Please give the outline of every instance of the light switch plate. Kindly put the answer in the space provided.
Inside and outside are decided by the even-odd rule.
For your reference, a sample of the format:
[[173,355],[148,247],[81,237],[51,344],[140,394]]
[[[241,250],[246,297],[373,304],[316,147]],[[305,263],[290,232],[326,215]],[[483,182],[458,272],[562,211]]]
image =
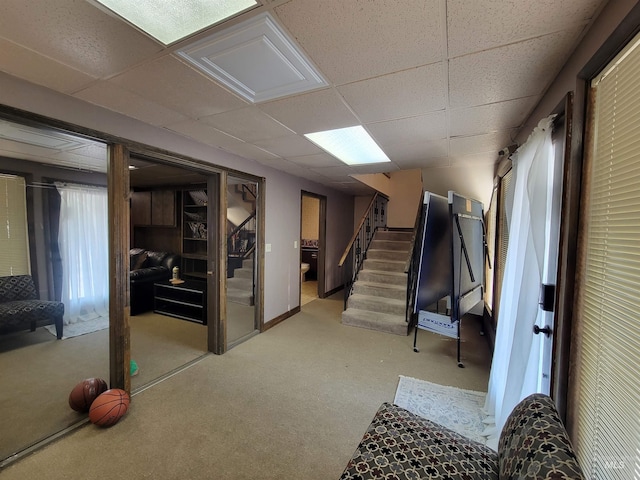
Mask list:
[[265,252],[271,252],[271,244],[265,244]]

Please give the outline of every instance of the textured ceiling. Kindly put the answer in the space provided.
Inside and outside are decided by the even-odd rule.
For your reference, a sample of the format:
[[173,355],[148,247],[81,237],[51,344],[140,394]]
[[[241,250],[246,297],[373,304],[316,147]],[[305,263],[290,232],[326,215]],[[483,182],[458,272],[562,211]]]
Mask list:
[[[350,174],[388,172],[403,169],[466,165],[493,165],[501,148],[509,145],[602,6],[603,0],[263,0],[263,5],[226,24],[230,25],[268,11],[306,54],[329,83],[328,87],[254,105],[225,89],[178,58],[175,52],[224,28],[224,24],[167,48],[83,0],[3,0],[0,21],[0,68],[7,73],[268,165],[333,187],[350,189]],[[392,160],[392,164],[347,167],[302,137],[305,133],[362,124]]]

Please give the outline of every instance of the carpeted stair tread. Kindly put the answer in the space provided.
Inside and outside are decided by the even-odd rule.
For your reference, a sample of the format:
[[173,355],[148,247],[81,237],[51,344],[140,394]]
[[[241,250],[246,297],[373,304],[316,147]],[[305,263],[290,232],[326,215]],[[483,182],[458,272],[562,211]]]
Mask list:
[[406,262],[409,255],[409,251],[400,251],[392,250],[374,249],[370,248],[367,252],[367,259],[380,260],[384,260],[399,261]]
[[358,276],[358,281],[399,285],[406,287],[407,283],[407,274],[403,272],[377,270],[369,269],[362,269]]
[[400,300],[399,299],[385,298],[369,295],[354,293],[349,298],[347,304],[348,308],[354,308],[371,312],[377,312],[404,316],[406,308],[406,299]]
[[376,296],[386,298],[402,300],[406,301],[406,283],[403,285],[398,285],[365,281],[359,280],[354,284],[353,293],[358,294]]
[[363,264],[363,268],[369,270],[385,271],[400,272],[404,272],[406,264],[406,261],[387,260],[381,259],[375,259],[367,258]]
[[411,241],[386,240],[381,240],[375,239],[371,242],[370,249],[378,249],[400,251],[409,252],[411,245]]
[[254,300],[251,292],[244,290],[235,288],[231,288],[227,287],[227,300],[233,303],[252,306]]
[[408,333],[408,326],[403,315],[395,315],[378,312],[373,312],[351,308],[347,308],[342,314],[342,324],[352,326],[364,328],[393,334],[406,336]]

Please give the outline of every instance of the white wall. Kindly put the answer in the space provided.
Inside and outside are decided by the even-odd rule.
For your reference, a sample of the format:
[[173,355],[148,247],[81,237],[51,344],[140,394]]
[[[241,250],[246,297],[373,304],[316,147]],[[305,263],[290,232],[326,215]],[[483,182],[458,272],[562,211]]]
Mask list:
[[265,323],[285,313],[299,305],[300,259],[300,249],[294,247],[294,240],[299,243],[300,232],[301,190],[327,196],[326,292],[343,284],[337,263],[352,234],[353,216],[353,197],[312,182],[267,167],[259,163],[217,149],[158,127],[152,126],[122,115],[24,81],[0,72],[0,104],[24,110],[179,154],[265,178],[266,184],[266,243],[271,245],[272,251],[265,254],[264,309]]

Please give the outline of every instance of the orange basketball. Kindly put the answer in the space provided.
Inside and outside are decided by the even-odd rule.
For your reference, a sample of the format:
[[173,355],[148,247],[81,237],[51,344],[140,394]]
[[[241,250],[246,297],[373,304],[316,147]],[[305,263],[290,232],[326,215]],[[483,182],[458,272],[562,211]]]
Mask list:
[[89,418],[91,422],[101,427],[108,427],[113,425],[118,422],[121,417],[127,412],[130,401],[130,398],[127,392],[121,389],[110,389],[99,395],[91,405],[89,412]]
[[79,412],[85,412],[89,411],[91,404],[99,395],[108,389],[106,381],[100,378],[89,378],[80,382],[74,387],[69,396],[69,404],[72,409]]

